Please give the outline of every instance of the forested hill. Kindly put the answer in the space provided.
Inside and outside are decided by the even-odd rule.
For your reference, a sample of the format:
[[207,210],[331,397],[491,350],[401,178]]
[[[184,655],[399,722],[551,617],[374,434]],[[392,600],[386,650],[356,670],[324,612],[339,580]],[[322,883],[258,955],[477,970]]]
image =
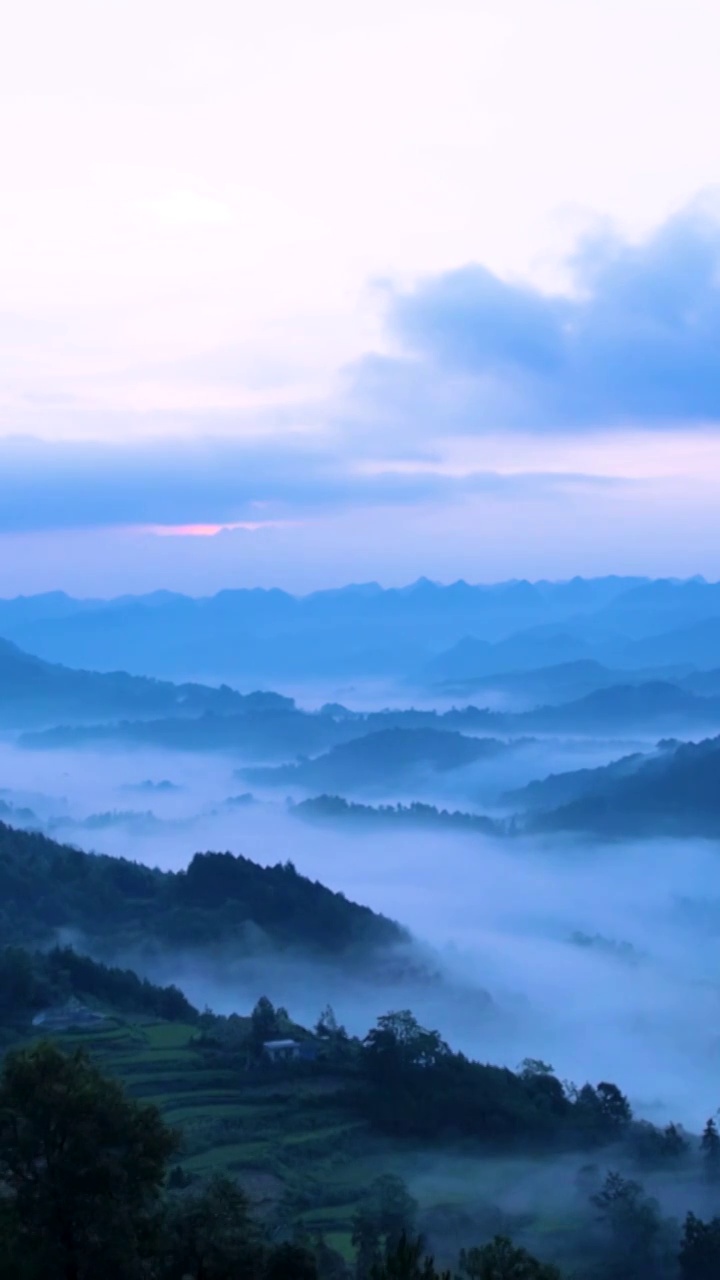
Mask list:
[[339,823],[366,833],[368,826],[405,827],[423,830],[445,829],[473,834],[500,835],[505,831],[501,823],[481,814],[444,810],[422,802],[406,804],[372,806],[348,801],[344,797],[326,794],[317,797],[309,798],[290,807],[290,812],[295,816],[308,822]]
[[535,806],[543,808],[531,819],[531,830],[572,830],[616,836],[720,836],[720,736],[697,743],[662,742],[653,754],[628,757],[610,766],[556,777],[527,789]]
[[0,724],[6,727],[53,723],[58,717],[79,721],[92,721],[122,717],[130,717],[139,719],[168,715],[175,717],[197,716],[210,712],[221,715],[293,709],[292,700],[273,693],[242,694],[226,686],[217,688],[195,683],[176,684],[166,681],[130,675],[123,671],[107,673],[75,669],[41,660],[5,640],[0,640]]
[[497,739],[473,737],[447,730],[392,728],[369,734],[339,745],[317,758],[277,767],[253,767],[242,769],[238,775],[249,782],[272,786],[294,785],[332,791],[378,786],[386,790],[389,783],[400,784],[418,777],[446,772],[500,756],[517,747],[520,743],[508,744]]
[[193,1024],[200,1014],[176,986],[159,986],[139,977],[134,971],[107,966],[66,947],[56,947],[48,951],[32,951],[16,946],[0,946],[0,1043],[5,1038],[12,1040],[12,1030],[26,1032],[33,1016],[49,1008],[77,1008],[78,1004],[99,1014],[108,1013],[121,1016],[157,1018]]
[[63,932],[76,931],[94,951],[109,957],[131,947],[231,948],[236,955],[268,947],[319,957],[353,958],[409,940],[407,934],[398,924],[297,873],[291,862],[264,868],[243,857],[225,853],[197,853],[183,872],[165,872],[123,859],[88,853],[37,834],[0,824],[0,944],[49,945]]

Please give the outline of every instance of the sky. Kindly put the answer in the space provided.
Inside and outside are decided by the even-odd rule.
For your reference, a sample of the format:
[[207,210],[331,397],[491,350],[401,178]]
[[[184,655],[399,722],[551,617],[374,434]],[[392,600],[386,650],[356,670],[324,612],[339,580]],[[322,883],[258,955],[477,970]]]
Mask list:
[[0,594],[62,589],[88,595],[169,588],[197,593],[238,585],[279,585],[298,592],[364,578],[399,584],[423,574],[447,581],[622,572],[720,577],[720,172],[719,10],[713,0],[269,0],[104,0],[27,0],[7,14],[0,52],[0,123],[4,194],[0,207]]

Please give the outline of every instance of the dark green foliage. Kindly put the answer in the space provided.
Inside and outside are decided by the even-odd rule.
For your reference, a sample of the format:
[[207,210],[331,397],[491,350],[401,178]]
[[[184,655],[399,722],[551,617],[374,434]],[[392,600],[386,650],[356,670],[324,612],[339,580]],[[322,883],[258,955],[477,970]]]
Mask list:
[[496,1236],[491,1242],[483,1246],[460,1251],[459,1270],[467,1280],[561,1280],[560,1273],[556,1267],[542,1263],[523,1248],[515,1246],[506,1236]]
[[251,1013],[252,1035],[252,1041],[256,1052],[262,1051],[263,1043],[280,1037],[280,1029],[278,1015],[272,1003],[266,996],[261,996]]
[[[600,769],[587,772],[582,782],[581,794],[567,803],[537,815],[530,825],[533,830],[584,830],[616,836],[648,835],[652,834],[717,836],[720,832],[720,810],[717,799],[720,789],[720,737],[694,743],[667,742],[659,744],[659,750],[645,757],[634,757]],[[562,776],[552,781],[557,785],[562,782]]]
[[173,1197],[166,1212],[163,1234],[163,1280],[185,1280],[189,1276],[195,1280],[253,1280],[263,1272],[266,1250],[262,1236],[250,1213],[247,1197],[229,1177],[217,1176],[197,1192],[190,1190]]
[[374,1275],[383,1257],[387,1260],[403,1240],[414,1230],[418,1207],[402,1180],[392,1175],[384,1175],[374,1181],[360,1205],[353,1221],[352,1241],[356,1251],[355,1273],[357,1280],[367,1280],[368,1276]]
[[316,1036],[327,1044],[331,1049],[336,1051],[347,1045],[349,1038],[346,1028],[338,1023],[333,1008],[328,1004],[320,1015],[314,1029]]
[[365,1105],[370,1122],[392,1135],[427,1139],[452,1138],[471,1139],[504,1148],[590,1145],[614,1141],[623,1134],[632,1117],[627,1100],[613,1084],[586,1085],[572,1098],[544,1064],[525,1063],[519,1073],[467,1059],[464,1055],[452,1052],[437,1032],[423,1029],[409,1011],[384,1015],[365,1039],[362,1063],[367,1086]]
[[652,1169],[676,1168],[684,1162],[690,1153],[690,1144],[681,1127],[673,1123],[667,1125],[662,1130],[647,1122],[634,1122],[627,1135],[628,1148],[640,1164]]
[[271,1250],[264,1267],[263,1280],[318,1280],[318,1268],[316,1258],[310,1249],[292,1242],[285,1242]]
[[577,1093],[574,1104],[574,1122],[586,1145],[600,1144],[624,1136],[633,1117],[627,1100],[616,1085],[602,1082],[595,1088],[586,1083]]
[[231,853],[197,853],[184,872],[161,872],[124,859],[90,854],[35,833],[19,831],[0,823],[0,943],[43,944],[54,941],[58,928],[75,928],[109,955],[138,943],[192,947],[223,946],[252,948],[251,931],[259,929],[278,947],[299,947],[308,951],[335,955],[389,945],[408,938],[398,925],[298,874],[290,863],[265,868]]
[[410,1237],[404,1231],[397,1242],[387,1245],[383,1258],[375,1262],[370,1271],[371,1280],[451,1280],[450,1272],[439,1273],[435,1267],[433,1258],[425,1253],[422,1239]]
[[720,1136],[714,1118],[709,1118],[703,1131],[700,1144],[705,1172],[707,1180],[714,1183],[720,1181]]
[[338,745],[317,758],[271,768],[253,767],[242,770],[242,776],[249,781],[266,785],[299,786],[341,791],[380,783],[386,788],[389,781],[399,781],[414,773],[445,772],[503,754],[510,749],[507,744],[495,739],[466,736],[450,729],[414,728],[395,727],[380,730]]
[[645,1194],[641,1185],[633,1180],[626,1179],[616,1172],[610,1172],[601,1190],[591,1199],[598,1213],[598,1220],[601,1230],[601,1246],[604,1268],[602,1274],[610,1280],[659,1280],[674,1273],[673,1257],[675,1243],[668,1238],[667,1226],[661,1217],[657,1202]]
[[291,812],[296,816],[309,821],[341,821],[360,826],[393,826],[400,827],[445,828],[463,832],[490,835],[500,835],[504,829],[502,823],[481,815],[457,811],[441,810],[427,803],[415,802],[408,805],[401,804],[372,806],[350,802],[339,796],[324,795],[293,805]]
[[7,1054],[0,1079],[0,1178],[7,1195],[6,1235],[11,1258],[22,1259],[23,1274],[41,1280],[52,1275],[65,1280],[94,1280],[100,1273],[105,1280],[129,1280],[140,1274],[140,1262],[155,1249],[158,1201],[168,1159],[178,1144],[175,1134],[165,1126],[156,1108],[128,1100],[119,1084],[104,1077],[81,1052],[68,1057],[48,1042],[29,1050]]
[[684,1224],[679,1259],[681,1280],[716,1280],[720,1273],[720,1217],[715,1217],[706,1223],[689,1212]]
[[168,1020],[194,1021],[198,1013],[179,989],[173,986],[162,988],[140,978],[132,971],[109,967],[77,953],[70,947],[56,948],[48,952],[29,952],[17,947],[0,948],[0,1027],[23,1027],[38,1011],[66,1001],[71,997],[96,1001],[111,1007],[113,1011],[126,1014],[145,1014]]

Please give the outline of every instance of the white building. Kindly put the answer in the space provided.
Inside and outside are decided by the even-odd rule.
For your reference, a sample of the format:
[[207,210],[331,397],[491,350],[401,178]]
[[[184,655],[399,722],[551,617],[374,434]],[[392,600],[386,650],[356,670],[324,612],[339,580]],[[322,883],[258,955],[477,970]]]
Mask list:
[[264,1054],[273,1062],[294,1060],[300,1057],[301,1049],[300,1045],[297,1041],[290,1039],[280,1039],[264,1042],[263,1047]]

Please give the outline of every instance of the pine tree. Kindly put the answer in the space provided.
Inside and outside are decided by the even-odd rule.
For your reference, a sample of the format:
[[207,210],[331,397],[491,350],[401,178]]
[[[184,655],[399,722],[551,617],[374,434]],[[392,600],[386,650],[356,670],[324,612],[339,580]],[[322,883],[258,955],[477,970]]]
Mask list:
[[711,1116],[707,1122],[703,1131],[700,1144],[706,1176],[709,1181],[715,1182],[720,1180],[720,1135],[714,1120]]

